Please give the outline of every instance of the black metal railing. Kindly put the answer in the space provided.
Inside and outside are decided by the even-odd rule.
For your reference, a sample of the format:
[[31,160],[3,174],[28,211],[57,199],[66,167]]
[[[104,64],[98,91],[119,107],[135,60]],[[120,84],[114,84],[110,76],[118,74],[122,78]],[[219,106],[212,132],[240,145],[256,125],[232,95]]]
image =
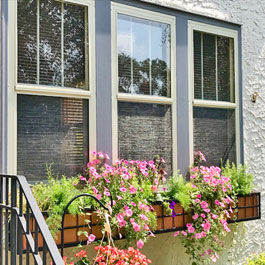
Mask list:
[[[0,265],[32,264],[43,265],[50,264],[51,260],[56,265],[63,265],[64,263],[57,247],[53,239],[42,214],[33,195],[25,177],[23,176],[13,176],[0,174]],[[42,255],[39,251],[39,244],[42,244]],[[24,248],[27,251],[23,251]]]

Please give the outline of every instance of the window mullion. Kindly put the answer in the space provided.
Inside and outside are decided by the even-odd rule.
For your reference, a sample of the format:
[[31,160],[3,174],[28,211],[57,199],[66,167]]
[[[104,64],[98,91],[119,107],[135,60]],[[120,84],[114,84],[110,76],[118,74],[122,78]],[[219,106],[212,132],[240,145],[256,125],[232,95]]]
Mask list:
[[203,33],[201,33],[201,87],[202,95],[202,99],[204,99],[204,84],[203,75],[204,77],[203,72]]
[[151,21],[149,21],[149,94],[152,95],[152,82],[151,67],[152,69],[151,62],[151,40],[152,36],[151,29]]
[[40,76],[40,0],[38,0],[36,1],[37,5],[37,83],[39,86]]
[[216,99],[218,102],[218,58],[217,43],[217,36],[215,36],[215,60],[216,68],[215,66],[216,74],[216,83],[215,81],[216,85]]
[[132,17],[130,17],[130,45],[131,61],[131,88],[129,89],[133,89],[133,81],[134,83],[133,76],[133,37],[132,22]]
[[62,1],[61,6],[61,77],[62,87],[64,87],[64,4]]

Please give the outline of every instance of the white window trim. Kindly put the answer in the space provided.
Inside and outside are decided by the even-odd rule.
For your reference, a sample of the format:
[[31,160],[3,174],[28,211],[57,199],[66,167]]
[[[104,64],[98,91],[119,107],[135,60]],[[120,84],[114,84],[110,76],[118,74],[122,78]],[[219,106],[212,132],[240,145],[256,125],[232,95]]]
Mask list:
[[89,70],[88,74],[89,78],[89,90],[61,87],[36,85],[32,85],[17,83],[17,6],[17,0],[8,1],[8,17],[9,21],[8,26],[8,103],[7,111],[8,121],[7,146],[8,144],[7,156],[7,174],[17,174],[17,94],[37,95],[59,97],[66,97],[84,99],[89,99],[89,152],[96,150],[96,91],[95,68],[95,4],[94,0],[68,0],[63,2],[66,2],[87,6],[88,10],[88,36],[89,44],[88,51],[89,57],[88,62],[89,66]]
[[[172,166],[173,173],[177,171],[177,116],[176,83],[176,22],[175,17],[151,11],[116,3],[111,4],[112,11],[111,30],[112,34],[111,38],[112,42],[112,159],[118,159],[118,101],[134,102],[139,103],[150,103],[170,105],[172,106]],[[154,96],[150,95],[140,95],[125,93],[120,93],[118,90],[118,73],[117,28],[117,14],[122,14],[136,17],[138,18],[151,20],[163,23],[170,24],[171,28],[171,92],[171,97]]]
[[[235,109],[236,150],[236,164],[240,164],[240,152],[241,154],[240,145],[241,140],[240,137],[240,125],[239,102],[239,90],[238,59],[238,32],[235,30],[220,27],[202,23],[193,21],[188,21],[188,49],[189,71],[189,130],[190,152],[190,164],[194,163],[194,159],[193,155],[194,151],[193,136],[193,107],[199,107],[231,109]],[[235,103],[220,101],[206,100],[194,99],[194,67],[193,62],[194,56],[193,37],[193,33],[195,30],[207,33],[229,37],[234,39],[234,63],[235,85]]]

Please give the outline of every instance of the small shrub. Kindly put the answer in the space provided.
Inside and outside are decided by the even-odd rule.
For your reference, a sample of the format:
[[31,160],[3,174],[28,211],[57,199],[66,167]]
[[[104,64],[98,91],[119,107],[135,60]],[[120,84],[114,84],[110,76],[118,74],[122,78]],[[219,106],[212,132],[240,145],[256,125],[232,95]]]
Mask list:
[[253,176],[252,174],[247,172],[247,166],[245,165],[240,165],[237,167],[233,162],[231,166],[228,160],[225,167],[222,167],[222,174],[225,176],[229,177],[231,182],[233,192],[236,194],[241,195],[245,195],[249,194],[252,190],[253,186]]
[[265,265],[265,253],[261,253],[258,255],[253,255],[251,259],[249,257],[246,264],[245,262],[245,265]]

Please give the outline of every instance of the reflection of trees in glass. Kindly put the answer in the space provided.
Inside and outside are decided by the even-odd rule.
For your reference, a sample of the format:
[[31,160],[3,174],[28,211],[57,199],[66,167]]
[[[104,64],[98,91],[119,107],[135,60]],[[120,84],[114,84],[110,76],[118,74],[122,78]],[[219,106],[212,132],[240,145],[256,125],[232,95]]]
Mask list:
[[[139,94],[144,94],[162,96],[169,96],[168,94],[170,82],[169,77],[169,69],[166,62],[158,58],[151,61],[151,66],[150,64],[150,60],[149,58],[142,61],[138,61],[130,56],[123,53],[118,54],[118,65],[119,87],[119,92]],[[150,68],[151,70],[151,81],[150,78]],[[150,81],[151,83],[151,92],[150,89]],[[131,70],[131,65],[133,66]]]
[[[39,0],[39,15],[37,11],[37,0],[18,0],[18,81],[24,83],[33,83],[58,86],[79,87],[86,88],[86,68],[85,64],[86,56],[86,39],[85,37],[87,24],[86,17],[86,8],[81,6],[66,4],[53,0]],[[39,73],[37,73],[37,66],[39,63]],[[39,30],[36,28],[39,21]],[[39,37],[39,43],[36,42]]]
[[37,8],[36,4],[34,0],[18,0],[18,8],[17,6],[18,16],[17,20],[18,26],[18,81],[25,83],[31,83],[33,84],[37,82],[37,31],[36,16]]
[[85,47],[88,43],[85,43],[85,31],[86,25],[84,8],[82,7],[65,4],[64,13],[64,78],[65,86],[70,87],[77,87],[84,88],[86,87],[85,80],[85,53],[86,55]]

